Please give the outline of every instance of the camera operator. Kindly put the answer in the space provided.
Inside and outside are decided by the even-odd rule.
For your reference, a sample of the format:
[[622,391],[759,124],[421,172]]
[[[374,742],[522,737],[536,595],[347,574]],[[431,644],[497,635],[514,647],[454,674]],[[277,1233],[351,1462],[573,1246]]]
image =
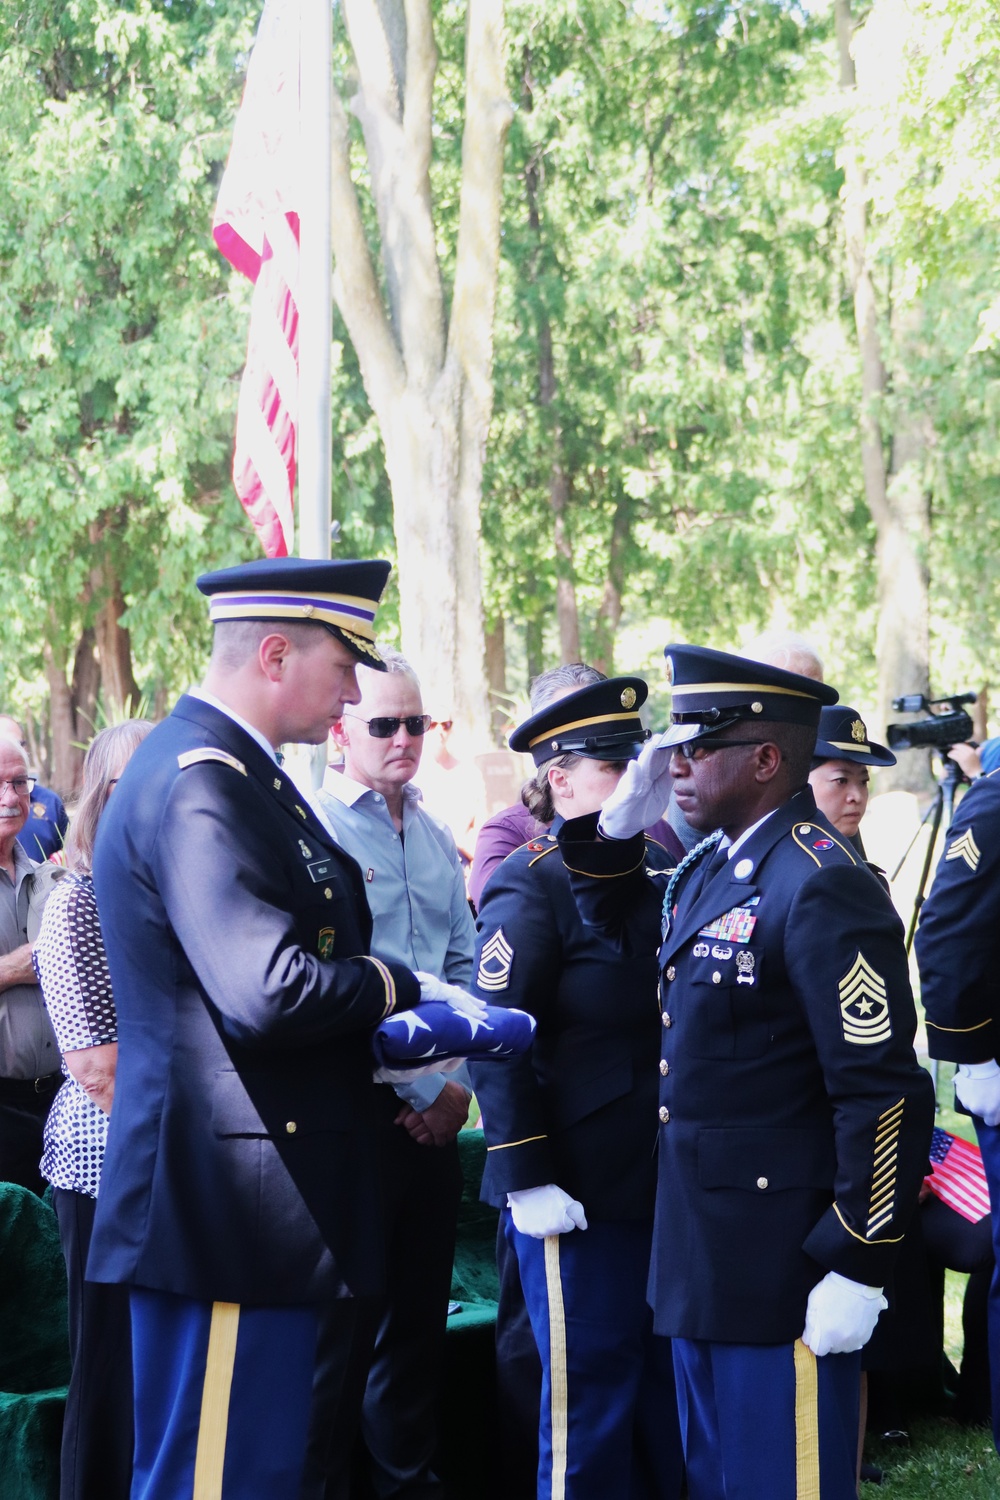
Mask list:
[[953,745],[946,753],[948,758],[957,764],[964,775],[970,782],[990,773],[1000,767],[1000,738],[993,738],[985,741],[981,746],[977,746],[974,741]]
[[[958,1063],[954,1089],[959,1103],[973,1116],[993,1205],[994,1251],[1000,1246],[1000,1012],[1000,769],[978,775],[962,799],[946,836],[945,845],[915,938],[930,1056]],[[990,1294],[989,1331],[994,1437],[1000,1449],[1000,1289],[995,1278]]]

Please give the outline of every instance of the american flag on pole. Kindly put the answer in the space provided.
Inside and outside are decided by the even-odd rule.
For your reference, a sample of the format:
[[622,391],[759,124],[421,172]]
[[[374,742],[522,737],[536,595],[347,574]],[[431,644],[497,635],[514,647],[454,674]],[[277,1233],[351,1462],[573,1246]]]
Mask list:
[[240,390],[233,472],[234,485],[269,557],[286,556],[293,550],[298,400],[298,302],[300,172],[299,75],[299,0],[266,0],[248,69],[242,106],[237,118],[229,161],[221,184],[212,231],[219,249],[234,267],[254,282],[246,363]]
[[970,1222],[977,1222],[991,1211],[986,1177],[979,1148],[936,1127],[933,1132],[930,1156],[933,1171],[924,1180],[932,1193]]

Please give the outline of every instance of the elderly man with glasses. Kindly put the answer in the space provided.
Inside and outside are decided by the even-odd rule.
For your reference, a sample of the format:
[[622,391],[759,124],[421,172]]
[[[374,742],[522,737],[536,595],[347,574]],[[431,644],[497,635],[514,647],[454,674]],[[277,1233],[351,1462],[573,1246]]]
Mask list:
[[42,909],[54,878],[63,872],[54,865],[39,865],[25,853],[18,839],[28,819],[35,778],[29,774],[24,750],[15,739],[0,738],[0,987],[0,1180],[15,1182],[41,1195],[45,1185],[39,1172],[45,1120],[61,1079],[59,1051],[32,965],[32,943],[38,932]]
[[[355,1327],[348,1375],[333,1416],[326,1375],[340,1371],[335,1326],[321,1334],[310,1470],[319,1451],[326,1450],[327,1496],[347,1497],[350,1451],[363,1401],[362,1431],[371,1461],[376,1493],[423,1499],[444,1493],[431,1467],[436,1441],[436,1415],[461,1181],[455,1137],[468,1116],[470,1090],[455,1078],[434,1074],[400,1085],[378,1084],[379,1151],[386,1222],[386,1296],[369,1300]],[[414,782],[431,716],[424,712],[420,687],[411,665],[397,652],[381,647],[386,672],[358,668],[359,703],[347,707],[332,734],[344,757],[343,771],[330,767],[314,803],[341,845],[359,863],[373,919],[372,954],[465,988],[470,983],[475,932],[455,840],[443,821],[426,810]]]

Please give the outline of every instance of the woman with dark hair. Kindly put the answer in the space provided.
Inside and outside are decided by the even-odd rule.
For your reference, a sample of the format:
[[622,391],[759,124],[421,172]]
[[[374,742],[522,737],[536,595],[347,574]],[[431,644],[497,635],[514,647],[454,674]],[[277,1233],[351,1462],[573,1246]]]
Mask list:
[[[596,815],[646,738],[639,715],[647,685],[637,678],[617,678],[584,687],[532,714],[510,737],[511,749],[530,752],[537,771],[521,795],[534,818],[552,825],[496,867],[482,892],[474,988],[489,1003],[527,1010],[538,1020],[533,1049],[523,1059],[471,1067],[488,1147],[483,1197],[501,1209],[504,1235],[515,1256],[542,1368],[537,1496],[565,1500],[674,1500],[680,1491],[682,1464],[669,1340],[655,1337],[645,1292],[652,1237],[661,1025],[658,1000],[659,897],[649,882],[636,920],[648,926],[648,940],[637,943],[638,957],[624,958],[582,923],[555,835],[566,819]],[[644,860],[661,869],[673,863],[662,846],[647,838]]]
[[34,951],[34,964],[61,1052],[66,1080],[57,1094],[46,1123],[41,1171],[51,1184],[68,1276],[71,1372],[61,1451],[61,1500],[127,1500],[131,1481],[132,1455],[131,1344],[127,1287],[86,1282],[84,1275],[112,1103],[117,1055],[116,1015],[90,870],[98,821],[129,758],[153,726],[146,720],[129,720],[101,731],[92,741],[84,762],[82,797],[66,843],[67,873],[49,898]]

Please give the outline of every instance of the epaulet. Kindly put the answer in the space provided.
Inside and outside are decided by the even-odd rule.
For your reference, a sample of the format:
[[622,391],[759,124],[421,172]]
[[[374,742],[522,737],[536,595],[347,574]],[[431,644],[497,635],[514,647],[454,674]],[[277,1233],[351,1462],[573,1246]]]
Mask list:
[[528,869],[559,847],[554,836],[549,833],[529,841],[523,847],[535,856],[528,861]]
[[217,762],[228,766],[246,776],[247,772],[245,766],[238,758],[219,748],[211,747],[202,747],[183,752],[177,756],[178,768],[185,769],[196,764],[208,762]]
[[[646,871],[649,876],[666,875],[671,875],[676,867],[678,862],[676,857],[668,847],[661,841],[654,838],[647,833],[644,837],[647,862]],[[655,864],[648,862],[651,860],[656,861],[662,857],[663,863]]]
[[791,832],[794,843],[809,856],[818,867],[822,867],[826,858],[835,848],[847,855],[852,864],[859,866],[862,862],[857,852],[821,826],[804,822],[793,824]]

